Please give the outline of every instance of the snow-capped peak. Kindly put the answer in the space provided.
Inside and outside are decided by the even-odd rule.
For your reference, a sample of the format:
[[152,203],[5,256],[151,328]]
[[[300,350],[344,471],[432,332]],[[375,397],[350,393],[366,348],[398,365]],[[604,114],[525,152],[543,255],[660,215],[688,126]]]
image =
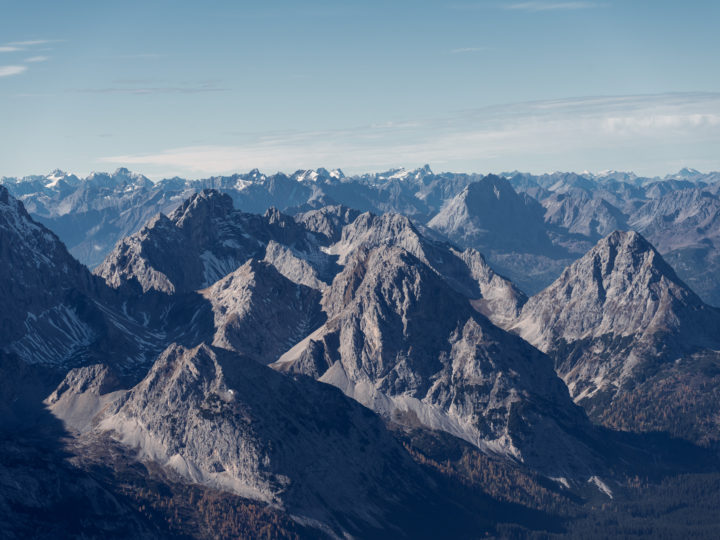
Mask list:
[[68,175],[67,173],[59,169],[55,169],[46,177],[46,181],[45,186],[51,188],[56,187],[59,181],[67,177]]
[[314,169],[298,170],[292,175],[298,182],[309,181],[316,182],[320,180],[337,179],[344,178],[344,173],[339,169],[335,169],[329,172],[327,169],[320,167],[321,168]]
[[406,178],[409,174],[409,170],[408,172],[405,168],[399,168],[401,169],[396,169],[394,173],[389,176],[388,175],[388,179],[402,179]]
[[692,180],[699,177],[703,176],[703,173],[695,169],[687,167],[684,167],[676,173],[672,175],[667,175],[664,179],[679,180]]
[[266,179],[266,175],[262,173],[259,169],[255,168],[247,173],[247,177],[253,180],[257,181],[261,181]]

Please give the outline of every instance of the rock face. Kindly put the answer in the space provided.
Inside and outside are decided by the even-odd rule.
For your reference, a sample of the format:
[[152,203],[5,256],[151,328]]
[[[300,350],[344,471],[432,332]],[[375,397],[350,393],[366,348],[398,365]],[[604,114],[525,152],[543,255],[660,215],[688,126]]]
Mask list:
[[481,180],[470,184],[460,193],[446,203],[437,215],[428,222],[428,226],[441,233],[462,247],[473,248],[482,252],[499,271],[511,279],[526,291],[535,292],[555,277],[572,258],[563,247],[553,243],[543,218],[544,210],[538,202],[526,195],[516,193],[509,182],[505,178],[489,175]]
[[326,239],[328,243],[334,243],[340,240],[343,228],[356,219],[360,212],[342,205],[332,205],[298,214],[295,219],[309,230],[321,235]]
[[108,291],[104,284],[73,258],[54,234],[30,218],[21,203],[12,197],[4,187],[0,186],[0,297],[4,306],[0,315],[0,347],[16,355],[25,362],[59,367],[77,365],[103,357],[127,364],[141,361],[143,353],[138,341],[146,337],[146,331],[118,309],[119,300]]
[[[469,275],[476,284],[479,291],[479,297],[472,288],[466,290],[466,294],[472,298],[471,304],[480,312],[501,327],[509,321],[514,320],[518,315],[527,298],[512,282],[496,273],[477,250],[467,249],[462,252],[451,248],[450,252],[462,261],[469,271]],[[446,264],[444,269],[449,271],[443,276],[451,284],[463,281],[464,273],[453,273]]]
[[720,267],[720,200],[716,185],[714,190],[707,187],[695,187],[670,191],[662,197],[647,203],[630,216],[629,224],[649,239],[673,266],[687,283],[710,304],[720,307],[720,289],[717,278]]
[[[232,353],[203,345],[192,349],[172,345],[158,359],[143,381],[129,391],[117,392],[99,413],[86,416],[86,436],[110,433],[128,447],[136,449],[139,457],[174,471],[186,481],[214,487],[283,508],[301,522],[338,535],[389,526],[394,508],[410,502],[411,489],[429,489],[420,477],[419,469],[371,411],[344,397],[339,391],[311,380],[287,378],[260,364]],[[104,373],[100,368],[70,374],[51,399],[51,410],[62,418],[69,408],[57,406],[73,398],[102,395],[95,377]]]
[[[499,329],[472,308],[468,300],[450,287],[433,270],[407,251],[398,247],[379,247],[353,255],[322,299],[329,321],[272,365],[281,371],[307,374],[338,387],[350,396],[383,415],[403,424],[419,425],[448,432],[492,453],[508,455],[555,474],[576,476],[587,473],[595,461],[589,449],[568,431],[587,425],[583,414],[572,406],[566,389],[554,373],[549,359],[523,341]],[[557,454],[564,458],[552,459]]]
[[212,303],[216,329],[213,345],[241,353],[261,363],[267,364],[274,361],[284,352],[325,321],[320,306],[321,295],[317,290],[291,281],[281,274],[269,263],[252,259],[200,293]]
[[[38,314],[61,305],[74,291],[77,296],[86,296],[92,293],[95,284],[89,272],[69,255],[62,244],[54,234],[31,219],[20,202],[13,198],[4,187],[0,186],[0,293],[4,304],[0,319],[4,342],[11,341],[25,334],[27,322],[22,312]],[[90,333],[90,329],[77,328],[79,333]]]
[[493,271],[482,255],[475,250],[469,249],[461,252],[449,244],[433,240],[422,234],[414,224],[407,217],[396,214],[387,214],[376,216],[370,213],[364,213],[343,229],[340,240],[326,249],[327,253],[337,255],[339,262],[344,264],[348,258],[360,250],[369,250],[377,247],[392,246],[400,247],[434,270],[438,274],[456,291],[474,300],[477,308],[493,320],[503,321],[515,317],[526,298],[524,294],[508,280]]
[[212,190],[205,190],[191,197],[168,217],[161,214],[139,232],[121,241],[95,272],[113,287],[120,287],[129,282],[137,281],[144,291],[155,290],[171,294],[205,288],[253,257],[262,257],[269,240],[275,240],[301,251],[309,250],[309,239],[306,231],[291,218],[271,209],[263,216],[235,211],[231,197]]
[[561,228],[572,234],[581,235],[589,239],[596,240],[607,235],[616,230],[627,227],[627,218],[620,210],[603,198],[595,197],[583,190],[577,190],[576,192],[554,193],[542,202],[545,209],[545,222],[551,226]]
[[525,199],[516,193],[507,180],[490,174],[481,180],[468,185],[462,192],[446,203],[440,212],[428,222],[428,225],[463,246],[476,248],[482,252],[488,252],[499,249],[503,251],[520,251],[530,253],[543,253],[553,250],[553,246],[545,231],[541,207],[532,199]]
[[[720,350],[720,311],[705,304],[683,283],[655,249],[636,232],[615,232],[602,240],[582,258],[572,265],[548,288],[530,299],[523,308],[519,319],[512,329],[528,341],[554,357],[557,372],[565,381],[575,401],[585,407],[593,417],[610,424],[630,428],[662,428],[679,434],[672,422],[660,418],[648,419],[648,411],[640,408],[642,389],[657,400],[656,407],[671,409],[680,405],[674,397],[682,379],[689,381],[699,362],[720,367],[715,351]],[[714,438],[718,436],[716,420],[710,434]],[[699,411],[695,410],[685,416],[684,425],[691,421],[690,416]],[[711,403],[700,398],[702,409]],[[622,420],[620,410],[630,414]],[[704,438],[695,432],[693,438]]]
[[322,251],[311,253],[299,253],[295,250],[271,240],[268,244],[265,253],[264,261],[270,263],[286,278],[296,283],[318,290],[324,290],[339,268],[331,258],[326,256]]

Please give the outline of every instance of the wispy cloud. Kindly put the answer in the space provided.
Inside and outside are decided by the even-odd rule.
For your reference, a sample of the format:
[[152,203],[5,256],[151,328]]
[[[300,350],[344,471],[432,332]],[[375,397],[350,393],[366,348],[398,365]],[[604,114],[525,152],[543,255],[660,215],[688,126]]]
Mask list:
[[316,166],[338,166],[350,172],[373,170],[427,163],[463,170],[511,170],[518,167],[532,170],[625,168],[648,174],[665,172],[671,168],[670,160],[704,164],[708,168],[720,168],[720,157],[711,164],[707,163],[708,148],[720,145],[720,93],[704,94],[675,94],[578,98],[503,105],[462,112],[453,117],[374,125],[334,131],[257,134],[235,144],[174,147],[154,153],[107,156],[99,161],[116,165],[142,166],[146,173],[156,176],[221,174],[254,168],[289,171]]
[[8,43],[9,46],[28,47],[53,43],[59,42],[63,40],[52,40],[44,39],[42,40],[34,40],[16,41]]
[[[0,53],[8,53],[25,51],[29,54],[36,53],[40,50],[51,50],[47,48],[37,48],[38,45],[43,45],[62,41],[64,40],[53,40],[43,39],[41,40],[29,40],[9,42],[4,45],[0,46]],[[24,65],[6,65],[0,67],[0,77],[5,77],[19,74],[27,71],[28,66]],[[27,64],[39,63],[49,60],[49,56],[40,55],[27,56],[23,61]]]
[[567,10],[576,10],[596,8],[601,6],[597,2],[585,1],[575,1],[561,2],[543,1],[539,0],[537,1],[519,2],[504,6],[505,9],[512,10],[533,12]]
[[0,66],[0,77],[6,77],[15,75],[20,74],[27,70],[27,66],[8,65],[4,66]]
[[463,47],[465,48],[460,48],[452,49],[450,52],[453,54],[471,53],[480,52],[488,50],[488,48],[486,47]]

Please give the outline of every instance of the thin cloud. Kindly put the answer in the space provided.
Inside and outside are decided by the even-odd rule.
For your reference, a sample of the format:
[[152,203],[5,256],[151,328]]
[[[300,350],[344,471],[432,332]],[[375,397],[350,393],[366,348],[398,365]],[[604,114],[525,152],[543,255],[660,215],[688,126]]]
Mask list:
[[597,8],[601,5],[595,2],[583,1],[557,2],[541,1],[529,1],[516,3],[505,6],[505,9],[512,10],[534,12],[550,11],[569,10],[577,10]]
[[47,61],[50,58],[46,56],[34,56],[25,59],[25,62],[31,63],[35,63]]
[[0,77],[6,77],[21,74],[27,70],[27,66],[7,65],[5,66],[0,66]]
[[464,48],[460,48],[452,49],[450,52],[453,54],[471,53],[478,52],[486,51],[488,47],[466,47]]
[[9,46],[28,47],[53,43],[63,41],[61,40],[28,40],[24,41],[17,41],[8,43]]
[[[695,163],[707,157],[702,149],[720,144],[720,93],[595,97],[510,104],[460,112],[452,117],[365,126],[344,130],[246,135],[242,143],[227,145],[180,146],[153,153],[116,155],[100,158],[104,164],[143,166],[150,175],[203,175],[222,174],[254,168],[289,171],[323,165],[337,165],[350,172],[383,169],[411,164],[442,163],[460,170],[508,170],[517,167],[539,170],[570,169],[603,169],[609,166],[659,173],[668,168],[669,158]],[[707,167],[720,168],[720,158]]]
[[11,52],[22,51],[23,49],[19,47],[13,46],[0,46],[0,52]]

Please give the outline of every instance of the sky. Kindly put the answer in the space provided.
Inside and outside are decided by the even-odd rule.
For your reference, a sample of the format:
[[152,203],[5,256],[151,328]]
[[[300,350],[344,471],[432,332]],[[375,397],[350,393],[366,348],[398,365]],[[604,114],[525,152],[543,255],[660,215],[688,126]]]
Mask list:
[[705,0],[382,1],[154,1],[0,0],[0,176],[44,175],[57,168],[83,175],[124,166],[156,179],[178,175],[193,178],[259,169],[267,173],[319,167],[340,168],[350,174],[429,164],[435,172],[568,171],[631,170],[643,175],[664,175],[686,166],[705,171],[720,169],[720,2]]

